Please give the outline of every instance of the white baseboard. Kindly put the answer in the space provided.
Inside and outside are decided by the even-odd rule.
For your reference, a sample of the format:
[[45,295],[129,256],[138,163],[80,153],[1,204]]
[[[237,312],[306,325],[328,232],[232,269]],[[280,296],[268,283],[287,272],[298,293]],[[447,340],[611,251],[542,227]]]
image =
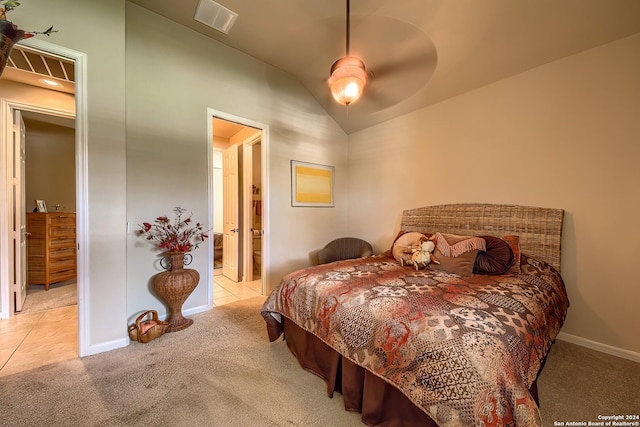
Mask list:
[[213,305],[203,305],[195,307],[194,307],[187,309],[182,310],[183,315],[185,316],[189,316],[195,314],[196,314],[210,310],[213,308]]
[[635,352],[608,345],[573,335],[562,332],[559,332],[557,339],[565,341],[588,348],[604,353],[630,360],[636,362],[640,362],[640,353]]
[[[96,345],[89,346],[87,353],[83,356],[93,355],[112,350],[128,346],[130,343],[130,339],[128,338],[124,338],[103,343]],[[214,305],[204,305],[200,306],[194,307],[182,311],[183,315],[187,316],[207,311],[212,309]],[[166,313],[159,313],[159,317],[162,318],[166,317]]]
[[[209,305],[203,305],[190,308],[183,308],[181,311],[183,316],[187,317],[196,314],[211,310],[213,308],[213,304]],[[157,310],[158,316],[161,320],[166,320],[168,316],[168,312],[166,310],[164,311]],[[129,321],[133,322],[135,321],[135,317]]]
[[87,354],[85,356],[93,355],[104,352],[109,351],[128,346],[130,342],[129,337],[120,339],[114,340],[107,342],[89,346],[87,350]]

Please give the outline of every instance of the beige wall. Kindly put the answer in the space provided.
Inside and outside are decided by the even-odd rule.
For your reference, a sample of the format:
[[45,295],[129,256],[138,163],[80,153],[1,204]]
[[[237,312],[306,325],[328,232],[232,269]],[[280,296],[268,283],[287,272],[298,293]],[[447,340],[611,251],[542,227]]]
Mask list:
[[[170,214],[173,206],[181,206],[194,212],[194,219],[208,222],[208,163],[207,108],[269,125],[268,165],[271,190],[268,202],[270,227],[268,252],[270,257],[268,280],[273,288],[284,274],[308,264],[308,253],[347,231],[347,136],[299,83],[288,74],[147,11],[133,4],[127,4],[127,51],[126,64],[127,86],[127,217],[133,226],[165,213]],[[292,208],[290,200],[290,163],[291,159],[336,165],[337,203],[334,209]],[[127,262],[127,312],[130,319],[143,308],[155,308],[161,313],[165,312],[163,305],[150,291],[150,279],[160,270],[154,263],[159,253],[132,232],[128,237]],[[192,267],[200,271],[201,283],[185,304],[185,311],[207,305],[207,269],[213,257],[204,247],[195,252]]]
[[638,189],[640,182],[640,122],[639,118],[640,92],[640,38],[639,34],[535,69],[351,135],[349,159],[350,231],[371,240],[379,251],[388,249],[398,227],[401,210],[432,204],[468,202],[508,203],[565,209],[562,268],[571,304],[563,332],[631,352],[640,352],[638,304],[640,291],[635,259],[640,252],[640,199]]
[[35,206],[35,199],[43,199],[46,204],[48,211],[52,212],[56,209],[55,205],[60,205],[59,210],[63,212],[75,212],[76,185],[75,166],[75,134],[74,129],[43,122],[30,120],[25,120],[26,132],[26,150],[25,177],[26,209],[29,213]]
[[75,0],[61,0],[54,2],[46,0],[29,0],[11,13],[12,20],[27,29],[45,29],[52,25],[59,31],[42,40],[86,54],[87,79],[88,195],[88,209],[89,247],[79,249],[89,256],[88,277],[81,303],[88,319],[80,328],[81,335],[87,336],[86,352],[95,353],[126,344],[127,337],[126,288],[126,215],[125,90],[125,6],[125,0],[95,0],[83,2]]

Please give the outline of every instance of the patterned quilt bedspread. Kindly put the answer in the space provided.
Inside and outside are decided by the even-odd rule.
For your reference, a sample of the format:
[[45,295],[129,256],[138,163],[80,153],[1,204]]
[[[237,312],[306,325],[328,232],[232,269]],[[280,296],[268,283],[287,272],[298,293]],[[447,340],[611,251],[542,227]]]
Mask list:
[[286,276],[265,302],[262,311],[271,341],[276,340],[283,330],[277,315],[285,316],[307,331],[312,333],[347,358],[393,384],[440,426],[537,426],[542,424],[537,405],[528,391],[564,321],[569,304],[563,282],[558,272],[546,263],[522,255],[521,274],[496,276],[476,275],[465,277],[425,269],[417,271],[410,267],[402,267],[392,257],[382,254],[363,259],[342,261],[303,269]]

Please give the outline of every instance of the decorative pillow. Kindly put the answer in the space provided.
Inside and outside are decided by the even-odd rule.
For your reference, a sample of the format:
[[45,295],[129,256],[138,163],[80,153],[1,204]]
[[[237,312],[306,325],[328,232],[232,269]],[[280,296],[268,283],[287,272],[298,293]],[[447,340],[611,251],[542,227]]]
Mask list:
[[393,256],[398,262],[410,260],[412,255],[411,248],[415,248],[419,246],[422,241],[428,240],[427,236],[418,232],[401,232],[394,241],[391,251]]
[[477,274],[496,275],[501,275],[508,272],[514,261],[514,255],[512,249],[506,241],[494,236],[480,236],[486,241],[486,251],[479,251],[475,260],[473,268],[473,273]]
[[393,250],[393,246],[399,237],[406,233],[406,231],[400,230],[394,239],[390,248],[388,251],[389,254],[391,254]]
[[519,235],[509,235],[501,237],[502,240],[506,241],[509,245],[514,255],[514,261],[507,273],[510,274],[519,274],[521,271],[520,265],[521,261],[521,252],[519,244]]
[[486,242],[483,238],[475,236],[463,236],[436,232],[432,237],[432,239],[441,253],[449,257],[457,257],[472,250],[486,250]]
[[429,265],[432,270],[441,271],[454,274],[461,276],[469,276],[473,274],[473,270],[475,259],[478,253],[478,250],[472,250],[456,257],[449,257],[445,256],[436,248],[433,254],[440,264],[436,264],[433,260]]
[[464,236],[436,233],[431,238],[437,246],[434,252],[434,256],[440,264],[433,262],[428,266],[433,270],[442,271],[463,276],[469,276],[473,274],[474,263],[479,250],[486,250],[486,243],[484,239],[479,237]]

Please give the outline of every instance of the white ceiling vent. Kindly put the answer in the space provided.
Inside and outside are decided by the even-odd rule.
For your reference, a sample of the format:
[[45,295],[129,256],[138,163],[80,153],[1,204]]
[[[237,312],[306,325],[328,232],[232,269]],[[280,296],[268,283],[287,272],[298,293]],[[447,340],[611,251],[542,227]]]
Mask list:
[[228,34],[238,16],[238,14],[217,3],[212,0],[200,0],[195,14],[194,19],[206,25],[226,34]]

